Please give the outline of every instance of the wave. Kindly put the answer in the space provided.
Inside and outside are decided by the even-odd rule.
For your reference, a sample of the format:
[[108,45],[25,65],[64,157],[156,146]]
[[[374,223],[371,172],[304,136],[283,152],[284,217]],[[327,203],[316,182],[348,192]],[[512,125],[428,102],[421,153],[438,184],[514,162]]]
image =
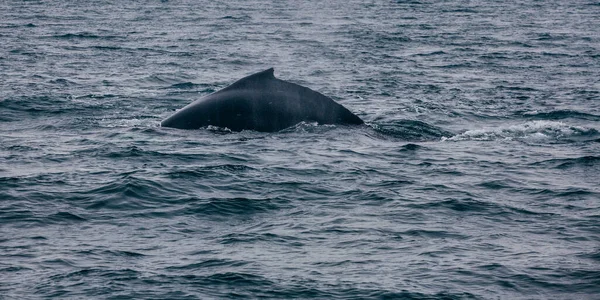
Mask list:
[[[195,274],[165,274],[146,276],[129,269],[121,271],[106,271],[96,270],[82,274],[72,274],[60,281],[75,282],[82,281],[85,275],[91,278],[111,278],[116,281],[128,282],[134,287],[122,292],[118,285],[114,286],[110,285],[103,288],[98,288],[94,291],[106,295],[119,291],[120,298],[188,299],[221,298],[225,299],[236,298],[303,299],[446,299],[450,300],[465,299],[478,299],[478,297],[468,292],[448,292],[426,293],[405,290],[399,291],[380,289],[364,286],[352,286],[343,282],[335,284],[321,285],[312,280],[303,279],[299,278],[290,282],[283,282],[279,279],[272,279],[247,272],[226,272],[207,275]],[[69,286],[62,294],[67,296],[82,295],[94,295],[91,291],[84,289],[80,291],[81,287]]]
[[[552,215],[553,214],[541,211],[535,211],[507,204],[507,203],[502,204],[488,201],[482,201],[470,198],[464,198],[462,199],[452,199],[436,202],[417,204],[410,204],[410,208],[427,210],[436,209],[450,210],[464,214],[474,214],[472,215],[481,214],[492,215],[498,217],[505,217],[510,218],[511,216],[524,215],[542,215],[540,216]],[[564,196],[563,194],[551,191],[557,196]],[[440,234],[444,234],[446,232],[441,230]]]
[[65,223],[82,222],[87,220],[87,219],[78,215],[68,212],[59,212],[49,216],[48,220],[58,223]]
[[415,120],[401,120],[390,123],[374,123],[369,125],[376,131],[383,134],[408,141],[427,141],[438,140],[441,138],[448,138],[453,136],[454,134],[436,126],[430,125],[424,122]]
[[460,134],[447,138],[443,136],[442,141],[506,141],[517,140],[529,142],[557,142],[561,141],[566,142],[572,141],[572,139],[577,139],[592,140],[598,137],[599,133],[596,129],[570,125],[561,122],[536,120],[538,121],[530,121],[522,124],[503,126],[495,128],[468,130]]
[[200,84],[195,84],[191,82],[185,82],[181,83],[177,83],[170,86],[167,88],[178,89],[192,89],[201,86]]
[[534,163],[531,165],[538,166],[542,166],[550,168],[561,169],[566,169],[582,167],[584,168],[589,167],[600,167],[600,156],[583,156],[581,157],[572,158],[552,159]]
[[540,112],[530,112],[522,113],[521,115],[528,118],[535,120],[559,120],[571,118],[574,119],[579,119],[593,121],[600,121],[600,116],[592,114],[586,113],[581,112],[573,110],[554,110],[556,111]]
[[82,32],[78,33],[70,33],[59,35],[55,35],[51,36],[54,38],[63,39],[109,39],[124,38],[120,36],[115,36],[109,35],[111,36],[102,36],[87,32]]
[[[0,111],[5,112],[10,110],[11,111],[33,113],[62,114],[71,113],[75,110],[80,110],[68,100],[68,95],[62,95],[60,96],[46,96],[24,97],[7,98],[0,101]],[[6,117],[12,114],[6,113]]]
[[[61,272],[34,283],[36,292],[47,297],[103,298],[109,295],[119,294],[119,298],[195,299],[200,298],[254,298],[299,299],[309,298],[324,299],[357,299],[361,298],[378,299],[475,299],[479,297],[467,292],[441,292],[425,293],[416,291],[381,289],[368,285],[351,285],[342,281],[337,283],[324,285],[313,279],[297,277],[292,280],[285,280],[281,278],[259,275],[249,270],[238,270],[229,266],[231,271],[210,272],[213,261],[209,263],[207,269],[202,263],[178,268],[169,268],[153,272],[132,268],[82,268],[68,272]],[[64,268],[74,268],[72,261],[58,259],[47,264],[59,264]],[[106,281],[127,283],[125,291],[122,284],[105,284]],[[217,265],[224,262],[227,267],[227,260],[216,260]],[[84,287],[81,282],[87,282]]]
[[51,80],[49,83],[62,86],[71,86],[78,85],[76,82],[72,81],[62,78],[57,78],[59,79]]
[[248,264],[249,262],[232,260],[224,258],[224,259],[213,258],[211,259],[203,260],[199,262],[190,263],[190,264],[171,266],[167,267],[166,270],[171,271],[183,272],[188,271],[204,271],[210,268],[216,268],[229,267],[227,268],[236,267],[241,267]]
[[411,152],[419,150],[423,148],[424,147],[416,144],[409,143],[404,145],[399,149],[399,151],[404,152]]
[[[65,194],[65,200],[80,207],[89,213],[114,211],[135,218],[168,218],[181,215],[193,215],[197,217],[220,218],[227,217],[246,217],[271,211],[276,211],[290,206],[285,199],[258,197],[247,197],[243,195],[245,186],[232,184],[226,184],[227,191],[234,194],[237,190],[236,196],[216,196],[215,186],[198,185],[188,186],[186,182],[166,182],[158,178],[142,178],[131,173],[121,179],[109,182],[93,189],[76,190]],[[202,178],[214,177],[239,172],[245,172],[245,168],[225,166],[209,167],[204,175],[183,173],[179,172],[176,174],[197,182],[197,177]],[[64,223],[83,222],[87,220],[85,214],[61,211],[39,221],[46,223],[46,219],[54,223]],[[41,218],[28,211],[25,215],[14,214],[18,219],[37,220]]]
[[305,245],[305,244],[301,242],[301,238],[288,235],[281,235],[268,232],[266,233],[231,233],[218,238],[221,244],[229,244],[246,243],[250,245],[257,243],[266,243],[271,245],[278,244],[291,247],[301,247]]
[[[191,168],[172,170],[165,175],[173,179],[188,179],[205,178],[212,175],[213,176],[222,174],[225,175],[232,175],[254,171],[256,170],[252,167],[241,164],[223,164],[219,165],[198,166]],[[183,155],[183,159],[197,160],[198,156],[190,154],[188,155]]]
[[241,197],[234,198],[216,198],[202,199],[194,198],[185,200],[191,203],[182,210],[186,214],[192,214],[196,216],[200,215],[225,217],[228,216],[247,216],[280,209],[280,206],[275,199],[252,199]]

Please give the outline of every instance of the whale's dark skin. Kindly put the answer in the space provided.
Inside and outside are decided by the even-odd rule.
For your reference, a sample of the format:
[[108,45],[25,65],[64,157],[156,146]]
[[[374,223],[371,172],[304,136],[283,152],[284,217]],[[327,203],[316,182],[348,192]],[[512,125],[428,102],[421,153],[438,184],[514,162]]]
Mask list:
[[274,78],[274,68],[270,69],[242,78],[229,86],[212,94],[206,96],[191,103],[161,122],[161,126],[183,129],[197,129],[211,125],[229,129],[233,131],[252,130],[264,132],[275,132],[295,125],[303,121],[325,124],[359,125],[364,123],[360,118],[327,96],[302,86]]

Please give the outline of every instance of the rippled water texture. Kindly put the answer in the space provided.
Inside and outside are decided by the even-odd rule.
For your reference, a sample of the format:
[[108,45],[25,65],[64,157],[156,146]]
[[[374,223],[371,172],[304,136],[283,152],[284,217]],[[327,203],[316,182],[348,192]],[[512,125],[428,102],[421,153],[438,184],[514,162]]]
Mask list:
[[[594,299],[600,295],[600,4],[594,0],[553,1],[185,1],[0,1],[0,299],[70,298],[81,299],[339,298],[422,299]],[[221,128],[182,130],[158,127],[161,120],[192,101],[224,87],[239,78],[274,66],[276,77],[309,87],[335,99],[366,121],[368,126],[348,127],[304,123],[278,133],[230,132]]]

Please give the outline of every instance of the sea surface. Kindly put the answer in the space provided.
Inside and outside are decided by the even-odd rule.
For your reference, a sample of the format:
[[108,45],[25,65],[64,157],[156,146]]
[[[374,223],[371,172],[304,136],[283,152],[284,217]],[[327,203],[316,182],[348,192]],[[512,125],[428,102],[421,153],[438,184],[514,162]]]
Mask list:
[[[600,2],[596,0],[482,1],[452,0],[208,1],[174,0],[27,1],[5,0],[0,1],[0,299],[224,299],[228,298],[329,299],[600,299]],[[331,97],[361,117],[367,126],[339,126],[302,123],[277,133],[233,132],[217,127],[186,130],[159,127],[160,121],[194,100],[218,90],[243,77],[273,67],[278,78],[306,86]]]

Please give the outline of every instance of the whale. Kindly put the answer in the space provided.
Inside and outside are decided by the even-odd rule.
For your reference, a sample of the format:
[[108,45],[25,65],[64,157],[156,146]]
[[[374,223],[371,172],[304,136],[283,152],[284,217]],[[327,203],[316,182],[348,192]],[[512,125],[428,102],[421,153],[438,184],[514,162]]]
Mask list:
[[268,69],[245,77],[220,90],[205,96],[187,105],[162,121],[160,126],[181,129],[196,129],[214,126],[235,131],[252,130],[262,132],[276,132],[296,125],[303,122],[338,125],[357,125],[364,124],[363,120],[343,106],[326,96],[309,88],[290,82],[278,79],[274,75],[274,68]]

